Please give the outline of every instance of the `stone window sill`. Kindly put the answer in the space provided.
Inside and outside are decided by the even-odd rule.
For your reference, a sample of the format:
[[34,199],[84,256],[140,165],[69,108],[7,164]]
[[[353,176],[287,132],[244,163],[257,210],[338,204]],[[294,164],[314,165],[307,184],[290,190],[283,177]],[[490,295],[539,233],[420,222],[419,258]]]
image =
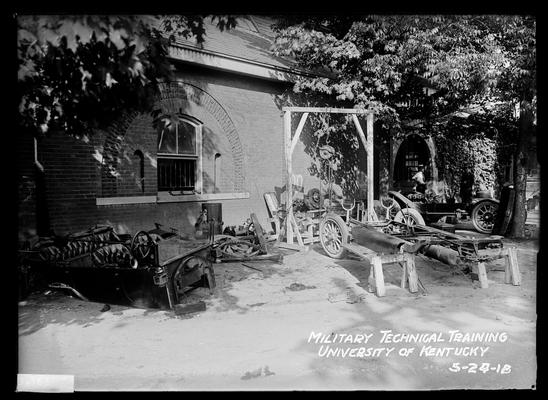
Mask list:
[[107,198],[96,198],[96,205],[99,206],[120,205],[141,204],[169,203],[172,202],[195,202],[212,201],[225,200],[246,199],[250,197],[249,192],[231,193],[213,193],[203,194],[181,195],[172,195],[168,192],[159,192],[157,196],[105,197]]

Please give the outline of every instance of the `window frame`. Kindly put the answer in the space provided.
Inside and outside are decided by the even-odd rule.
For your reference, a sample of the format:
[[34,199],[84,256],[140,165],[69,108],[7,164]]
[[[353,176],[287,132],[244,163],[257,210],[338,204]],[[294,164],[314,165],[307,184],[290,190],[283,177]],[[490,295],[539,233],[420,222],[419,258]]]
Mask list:
[[[196,162],[194,175],[194,190],[190,193],[186,193],[182,190],[178,190],[176,195],[187,196],[189,195],[202,194],[203,190],[202,167],[202,162],[203,158],[202,151],[202,130],[203,124],[200,120],[185,114],[178,114],[179,121],[176,122],[176,127],[175,134],[177,146],[178,146],[178,129],[181,121],[189,124],[195,128],[195,154],[185,154],[163,153],[159,151],[160,143],[160,136],[165,128],[157,131],[157,162],[161,159],[192,160]],[[173,195],[173,191],[158,190],[158,193],[164,193]],[[159,171],[157,167],[157,180]]]

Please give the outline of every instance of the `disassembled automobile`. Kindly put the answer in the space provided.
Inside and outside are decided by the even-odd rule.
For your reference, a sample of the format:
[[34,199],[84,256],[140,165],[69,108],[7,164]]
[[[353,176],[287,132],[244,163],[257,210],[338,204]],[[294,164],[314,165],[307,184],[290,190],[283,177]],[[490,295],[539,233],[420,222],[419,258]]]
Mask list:
[[469,203],[457,203],[430,201],[421,193],[412,192],[406,194],[396,191],[388,191],[388,196],[396,201],[397,205],[394,209],[393,216],[396,221],[412,224],[429,225],[438,221],[444,217],[453,217],[457,223],[470,218],[474,227],[478,232],[485,233],[490,233],[492,232],[499,205],[499,200],[482,197],[474,197]]
[[163,231],[158,223],[155,230],[139,231],[135,235],[117,234],[111,226],[95,226],[86,231],[67,235],[41,239],[31,250],[19,250],[20,264],[31,270],[50,287],[67,288],[86,300],[142,307],[172,309],[190,291],[198,287],[207,287],[211,290],[216,286],[211,256],[212,239],[202,240],[185,240],[174,231]]
[[[403,267],[402,288],[408,283],[411,291],[418,291],[418,280],[414,266],[414,255],[421,253],[450,265],[462,266],[464,270],[472,271],[478,278],[482,287],[488,287],[485,262],[505,257],[506,263],[505,282],[520,285],[520,276],[514,248],[503,248],[502,236],[480,238],[473,236],[456,234],[443,223],[440,229],[426,224],[436,222],[445,217],[461,218],[470,216],[474,226],[479,232],[490,233],[494,227],[499,201],[488,198],[477,198],[466,204],[434,203],[418,196],[412,200],[397,191],[390,191],[387,196],[378,200],[386,211],[385,216],[377,215],[375,208],[373,177],[374,173],[374,156],[373,113],[365,110],[304,107],[283,107],[285,141],[287,145],[286,162],[286,206],[282,220],[277,223],[279,227],[278,240],[287,240],[287,246],[292,246],[295,237],[300,248],[318,238],[326,254],[333,258],[342,258],[348,250],[371,264],[370,287],[376,287],[377,295],[384,296],[384,285],[382,277],[383,264],[397,263]],[[296,216],[298,211],[294,205],[294,190],[291,154],[310,113],[317,114],[345,114],[351,117],[366,155],[367,168],[366,175],[366,199],[359,201],[349,199],[341,201],[342,212],[335,210],[328,190],[328,202],[321,201],[319,209],[306,212],[317,211],[314,218],[307,218],[298,223]],[[332,174],[334,151],[323,151],[327,146],[323,146],[318,154],[328,168],[328,188],[332,188]],[[301,114],[301,119],[294,133],[291,124],[292,114]],[[363,131],[357,115],[366,115],[367,129]],[[496,253],[481,251],[499,249]],[[270,215],[276,217],[271,206]],[[315,230],[313,224],[319,224],[319,229]]]

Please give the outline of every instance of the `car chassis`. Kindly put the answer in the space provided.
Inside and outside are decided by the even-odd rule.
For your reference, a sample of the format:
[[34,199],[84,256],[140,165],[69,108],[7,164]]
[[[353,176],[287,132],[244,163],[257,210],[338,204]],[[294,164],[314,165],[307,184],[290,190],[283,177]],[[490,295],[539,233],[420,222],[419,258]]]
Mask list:
[[162,231],[159,227],[155,230],[138,232],[133,236],[116,234],[111,226],[96,226],[84,232],[60,237],[47,238],[40,241],[30,250],[19,250],[19,262],[28,276],[30,271],[41,283],[53,288],[69,289],[81,299],[136,307],[172,309],[185,298],[188,292],[200,286],[214,290],[215,280],[211,259],[212,237],[207,240],[185,240],[175,233]]

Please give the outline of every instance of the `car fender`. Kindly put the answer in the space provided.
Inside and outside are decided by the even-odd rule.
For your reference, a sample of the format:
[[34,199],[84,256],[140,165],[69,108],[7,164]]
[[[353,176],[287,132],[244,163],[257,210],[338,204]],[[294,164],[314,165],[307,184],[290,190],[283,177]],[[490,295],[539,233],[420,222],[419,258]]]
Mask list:
[[396,200],[402,209],[405,208],[409,208],[417,210],[420,213],[422,213],[422,209],[419,204],[416,203],[409,199],[401,193],[396,191],[388,191],[388,195]]
[[473,198],[470,203],[467,209],[468,212],[471,213],[474,207],[479,203],[483,201],[487,201],[492,202],[499,204],[500,204],[500,201],[498,199],[490,198]]

